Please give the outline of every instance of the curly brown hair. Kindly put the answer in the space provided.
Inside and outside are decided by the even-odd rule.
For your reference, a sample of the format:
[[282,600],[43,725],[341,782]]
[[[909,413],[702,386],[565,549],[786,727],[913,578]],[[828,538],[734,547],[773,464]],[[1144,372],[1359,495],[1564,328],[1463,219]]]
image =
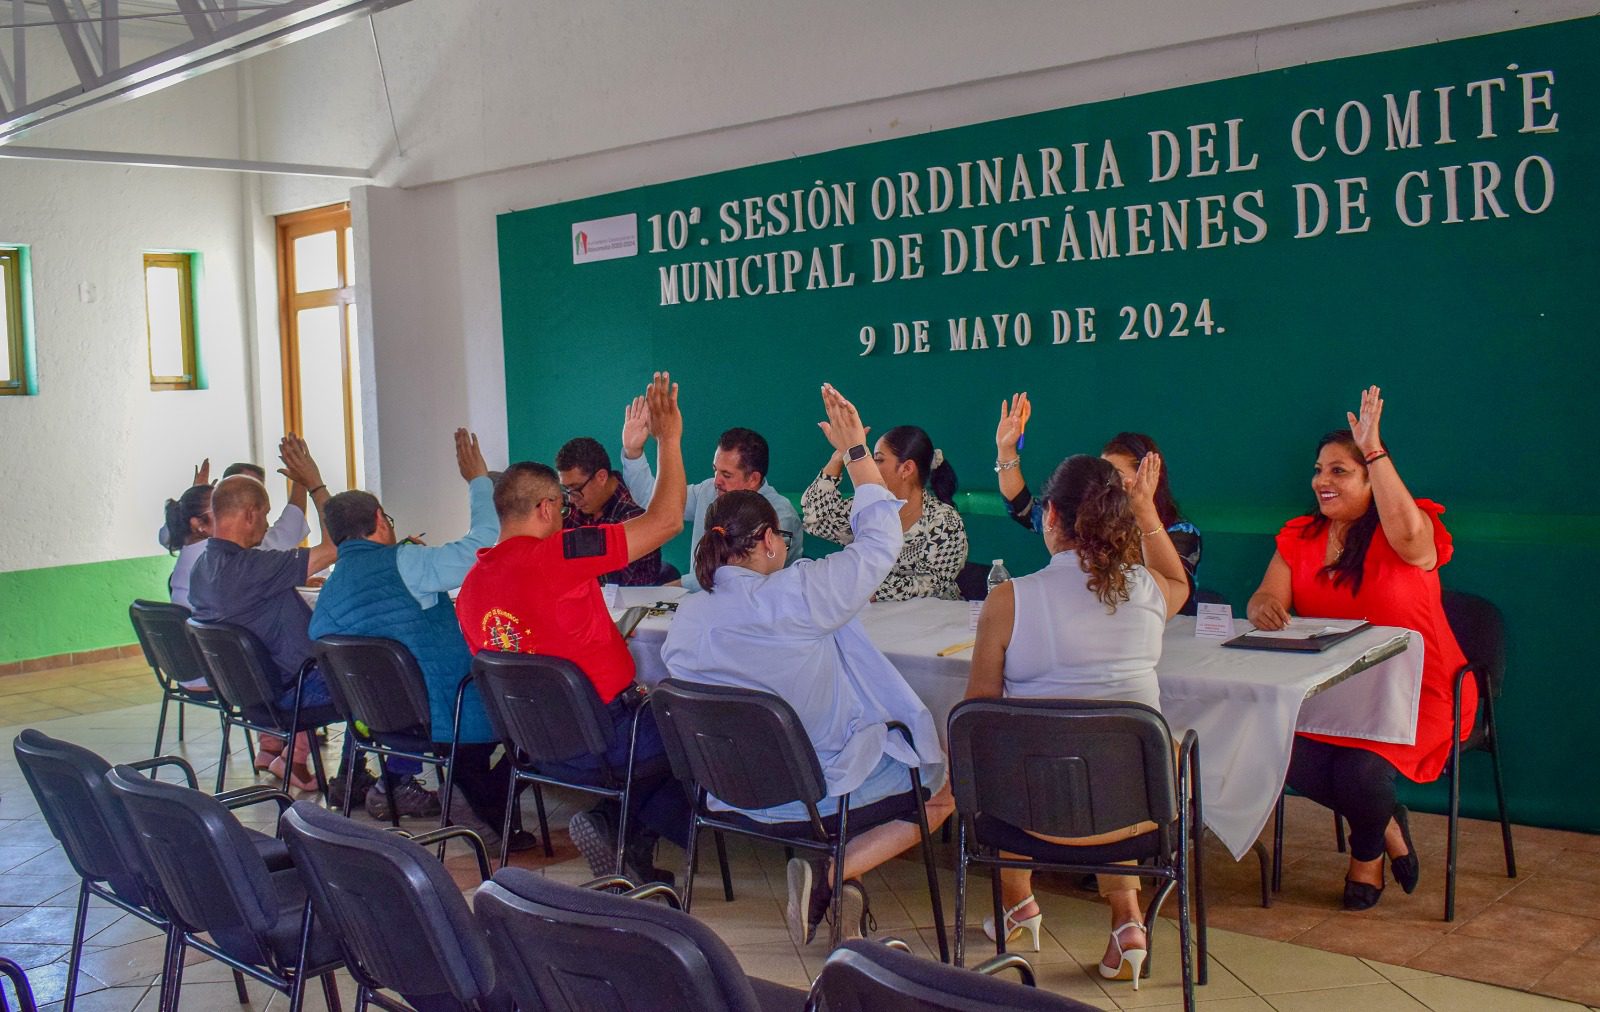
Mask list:
[[1087,588],[1114,614],[1119,603],[1130,600],[1128,570],[1142,561],[1139,533],[1129,498],[1114,467],[1102,458],[1079,454],[1069,457],[1058,466],[1045,487],[1044,498],[1054,510],[1058,522],[1072,530],[1081,570],[1087,574]]

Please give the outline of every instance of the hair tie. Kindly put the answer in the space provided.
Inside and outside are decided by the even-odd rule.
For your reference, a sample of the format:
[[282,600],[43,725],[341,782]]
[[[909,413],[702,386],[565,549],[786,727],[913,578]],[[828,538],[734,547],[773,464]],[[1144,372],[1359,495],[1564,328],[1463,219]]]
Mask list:
[[725,536],[727,535],[727,530],[722,526],[718,525],[710,528],[711,531]]
[[937,469],[943,465],[944,461],[944,455],[941,448],[935,448],[933,452],[932,461],[932,468]]

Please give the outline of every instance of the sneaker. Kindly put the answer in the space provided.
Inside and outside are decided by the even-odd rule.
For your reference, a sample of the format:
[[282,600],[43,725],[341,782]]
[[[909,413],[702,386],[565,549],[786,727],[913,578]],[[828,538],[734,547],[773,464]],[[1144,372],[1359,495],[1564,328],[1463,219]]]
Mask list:
[[817,928],[828,911],[831,900],[831,888],[828,883],[825,860],[809,861],[796,857],[787,862],[788,901],[786,911],[787,922],[793,936],[801,944],[809,944],[815,936]]
[[[362,807],[376,780],[364,763],[355,767],[354,773],[350,778],[353,782],[351,803],[353,809]],[[347,776],[342,774],[333,778],[329,783],[329,803],[332,808],[342,810],[344,802]]]
[[[441,806],[437,792],[428,790],[416,777],[397,778],[395,791],[396,807],[401,817],[435,818],[441,813]],[[369,816],[377,820],[388,820],[390,816],[389,800],[386,795],[383,784],[379,780],[365,796],[364,807]]]
[[568,824],[569,834],[574,844],[587,862],[592,876],[598,878],[615,874],[616,868],[616,838],[609,821],[603,812],[596,808],[573,815]]
[[660,883],[670,887],[675,886],[675,875],[654,865],[654,856],[655,846],[659,838],[657,834],[649,831],[642,831],[631,838],[624,848],[625,874],[633,881],[639,884]]
[[870,909],[870,905],[863,883],[854,878],[843,882],[840,901],[841,933],[841,941],[868,937],[869,931],[875,931],[877,926]]

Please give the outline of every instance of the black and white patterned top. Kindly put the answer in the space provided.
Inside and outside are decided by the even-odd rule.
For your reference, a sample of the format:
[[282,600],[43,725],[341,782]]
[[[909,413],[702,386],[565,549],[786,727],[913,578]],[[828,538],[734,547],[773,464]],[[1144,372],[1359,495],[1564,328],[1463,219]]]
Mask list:
[[[963,521],[955,508],[928,492],[924,496],[922,513],[904,534],[904,544],[894,565],[874,596],[876,601],[896,601],[930,597],[951,600],[961,599],[956,579],[967,559],[968,544]],[[849,524],[850,500],[840,494],[840,478],[820,473],[803,494],[801,501],[804,529],[807,534],[848,545],[854,538]]]

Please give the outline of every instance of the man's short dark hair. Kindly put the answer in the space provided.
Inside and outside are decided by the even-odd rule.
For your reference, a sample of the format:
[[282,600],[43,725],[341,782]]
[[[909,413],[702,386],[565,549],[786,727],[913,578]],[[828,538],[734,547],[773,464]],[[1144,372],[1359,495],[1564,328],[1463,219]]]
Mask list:
[[747,428],[736,427],[725,431],[720,437],[718,445],[721,450],[728,452],[738,452],[742,466],[746,472],[759,473],[764,477],[768,474],[769,454],[768,443],[760,434]]
[[239,474],[246,474],[264,483],[266,479],[266,471],[262,466],[247,462],[236,462],[228,466],[223,473],[224,479]]
[[601,443],[590,437],[577,437],[564,444],[556,454],[555,467],[557,471],[566,471],[575,468],[590,476],[603,469],[609,472],[613,470],[611,461],[607,452]]
[[329,497],[323,508],[323,518],[330,539],[336,546],[351,538],[363,538],[374,533],[376,528],[376,516],[381,507],[378,499],[370,493],[362,490],[351,490]]
[[562,494],[559,478],[555,470],[543,463],[524,461],[509,465],[495,482],[493,499],[498,516],[502,522],[524,519],[533,513],[543,499],[554,498],[559,502]]

